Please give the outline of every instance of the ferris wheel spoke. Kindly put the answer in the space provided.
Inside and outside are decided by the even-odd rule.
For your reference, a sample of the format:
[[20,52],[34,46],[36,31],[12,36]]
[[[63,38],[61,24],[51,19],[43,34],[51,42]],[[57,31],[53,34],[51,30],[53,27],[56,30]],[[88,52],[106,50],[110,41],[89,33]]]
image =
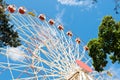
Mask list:
[[[68,52],[66,52],[68,47],[69,48],[69,45],[66,48],[62,48],[63,45],[61,45],[61,47],[59,47],[58,49],[61,49],[62,52],[61,52],[63,56],[62,57],[64,58],[64,57],[69,60],[68,61],[72,61],[71,58],[68,58],[72,56],[68,56],[72,54],[69,54]],[[74,63],[74,60],[73,60],[73,63]],[[62,48],[62,49],[61,48]]]
[[37,17],[33,17],[26,15],[28,17],[26,17],[28,22],[35,25],[32,26],[37,25],[39,24],[39,26],[41,22],[40,21]]
[[[33,33],[27,26],[29,24],[27,24],[25,25],[27,29],[28,30],[29,30],[29,34],[31,31],[32,35]],[[24,30],[23,32],[24,28],[22,31],[28,38],[29,36],[30,35],[26,34],[27,31],[25,32]],[[20,26],[20,25],[17,24],[17,26]],[[21,27],[22,28],[23,24]],[[18,20],[18,22],[19,22],[19,21]],[[19,27],[19,28],[20,28],[20,27]]]
[[[59,65],[59,61],[58,63],[59,59],[59,57],[57,61],[55,60],[49,60],[50,56],[48,59],[48,60],[53,63],[55,62],[55,63]],[[45,51],[40,49],[43,53],[45,53],[46,56],[50,55],[48,53],[47,55]]]
[[[10,61],[9,65],[10,64],[12,68],[23,67],[27,67],[28,65],[29,64],[23,65],[22,65],[18,63],[19,64],[15,63],[11,63]],[[4,62],[0,62],[0,65],[8,66],[8,63]]]
[[76,59],[80,59],[80,49],[79,51],[80,47],[79,49],[79,44],[76,44],[75,47],[75,55],[73,55]]
[[41,60],[41,62],[42,62],[48,65],[48,66],[51,65],[51,67],[54,67],[59,70],[61,69],[62,70],[59,65],[58,67],[57,64],[55,64],[48,62],[44,60]]
[[81,54],[80,59],[81,61],[85,56],[85,51],[84,48]]
[[[40,62],[44,62],[44,58],[43,60]],[[38,60],[40,60],[39,58]],[[48,65],[50,65],[49,63]]]
[[[38,30],[41,28],[38,28],[37,29],[35,28],[35,24],[40,27],[39,25],[41,24],[38,25],[38,24],[36,24],[36,22],[31,23],[31,26],[33,26],[33,27],[30,27],[33,28],[32,31],[30,30],[30,28],[26,26],[27,30],[29,30],[29,32],[31,32],[34,35],[33,30],[34,30],[34,32],[38,33]],[[22,21],[26,20],[26,22],[28,22],[28,23],[25,23],[25,25],[29,23],[28,21],[31,20],[31,18],[29,18],[27,20],[26,19],[24,19],[24,17],[22,17],[23,20]],[[21,18],[20,18],[21,19]],[[33,20],[32,20],[33,21]],[[30,21],[31,22],[31,21]],[[34,25],[33,25],[34,24]]]
[[56,38],[54,39],[58,39],[57,34],[58,32],[55,28],[55,26],[50,26],[46,20],[45,22],[46,26],[48,26],[48,29],[50,30],[48,30],[50,34],[51,35],[48,35],[53,37],[50,39]]
[[24,73],[28,75],[28,76],[32,76],[33,75],[26,72],[30,69],[28,68],[23,69],[23,72],[20,73],[17,77],[17,79],[21,77]]
[[[50,50],[49,49],[49,51],[50,51]],[[54,58],[53,57],[53,59],[54,59]]]
[[[37,78],[35,77],[25,77],[27,78],[23,78],[13,79],[14,80],[32,80]],[[45,78],[50,77],[57,77],[58,75],[40,75],[36,77],[41,78],[43,78],[43,77],[44,76],[44,78]],[[44,79],[43,79],[43,80],[44,80]]]
[[[49,54],[47,55],[51,54],[53,55],[49,55],[53,57],[54,60],[54,57],[58,57],[56,56],[58,55],[53,52],[51,46],[50,48],[47,42],[44,42],[44,44],[48,50],[50,52],[46,52]],[[44,52],[46,51],[41,50]]]
[[[33,58],[25,54],[21,55],[17,53],[14,54],[16,54],[27,58],[27,59],[31,59]],[[25,60],[21,61],[23,60],[19,60],[20,63],[28,65],[30,63],[25,62]],[[6,53],[1,53],[6,56],[10,54],[7,53],[5,54]],[[10,56],[8,56],[8,57],[9,57]]]
[[[74,56],[72,55],[74,55],[72,51],[74,50],[73,43],[71,37],[69,37],[69,44],[68,51],[70,59],[72,62],[72,64],[75,60]],[[73,57],[72,58],[72,56],[73,56]]]
[[[19,69],[22,68],[20,69],[25,68],[29,68],[29,65],[22,65],[20,66],[20,64],[13,64],[8,62],[7,65],[3,66],[5,65],[0,65],[0,68],[6,69],[10,69],[11,73],[12,77],[13,76],[12,71],[24,72],[25,71]],[[28,72],[28,71],[26,72],[32,74],[32,72]],[[15,65],[19,65],[19,66],[15,66]],[[13,66],[14,66],[14,67],[13,68]]]

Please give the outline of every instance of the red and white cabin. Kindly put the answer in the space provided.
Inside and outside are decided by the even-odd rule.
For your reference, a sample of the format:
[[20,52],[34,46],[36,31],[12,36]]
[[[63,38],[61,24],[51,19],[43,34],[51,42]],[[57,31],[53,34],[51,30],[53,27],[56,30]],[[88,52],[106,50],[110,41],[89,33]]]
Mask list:
[[19,7],[18,12],[21,14],[25,14],[26,13],[26,9],[23,7]]
[[60,30],[64,30],[64,27],[62,25],[58,25],[58,29]]
[[76,40],[76,43],[80,44],[80,42],[81,42],[79,38],[76,38],[75,42]]
[[84,46],[85,51],[86,51],[90,49],[86,46]]
[[7,9],[10,13],[14,13],[16,11],[16,7],[13,5],[9,5],[7,8]]
[[72,35],[73,35],[71,31],[68,31],[67,34],[68,36],[72,37]]
[[44,14],[41,14],[38,16],[40,20],[44,21],[46,18]]
[[53,19],[51,19],[47,22],[51,25],[55,25],[53,24],[55,23]]

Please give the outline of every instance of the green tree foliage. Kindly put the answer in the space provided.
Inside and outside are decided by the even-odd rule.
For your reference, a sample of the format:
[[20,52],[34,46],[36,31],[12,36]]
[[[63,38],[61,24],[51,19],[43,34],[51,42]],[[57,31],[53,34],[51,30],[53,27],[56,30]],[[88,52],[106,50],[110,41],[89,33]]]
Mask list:
[[99,27],[99,29],[98,38],[93,39],[88,42],[89,51],[88,52],[91,57],[93,60],[93,65],[96,71],[103,71],[104,69],[104,68],[108,62],[107,60],[107,56],[109,56],[112,61],[112,63],[115,63],[117,60],[120,64],[120,22],[116,22],[112,17],[113,16],[105,16],[102,21]]
[[6,6],[5,2],[2,1],[4,0],[0,0],[0,47],[3,47],[8,45],[12,47],[16,47],[20,45],[20,41],[19,38],[18,33],[13,30],[13,25],[10,25],[9,22],[9,18],[7,14],[6,16],[4,9],[5,11],[5,4]]

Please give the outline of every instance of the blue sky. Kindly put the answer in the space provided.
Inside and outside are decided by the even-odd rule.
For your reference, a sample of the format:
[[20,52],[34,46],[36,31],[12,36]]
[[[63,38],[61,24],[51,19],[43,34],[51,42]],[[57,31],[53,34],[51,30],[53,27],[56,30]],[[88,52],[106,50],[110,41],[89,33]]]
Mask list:
[[[48,16],[49,17],[54,19],[61,23],[65,26],[66,31],[69,30],[71,30],[73,33],[73,35],[78,36],[86,43],[91,39],[97,37],[98,30],[98,26],[99,26],[102,19],[105,15],[112,15],[115,20],[120,21],[120,14],[115,14],[114,10],[113,10],[115,5],[113,0],[99,0],[97,4],[93,5],[90,4],[90,0],[86,0],[83,2],[77,2],[77,4],[75,0],[68,1],[70,0],[6,0],[8,4],[14,4],[18,7],[23,6],[29,11],[35,10],[38,14],[41,13],[42,13]],[[114,73],[114,70],[117,70],[116,75],[120,70],[120,65],[115,64],[110,67],[108,67],[112,64],[108,64],[110,65],[106,68],[110,68]]]

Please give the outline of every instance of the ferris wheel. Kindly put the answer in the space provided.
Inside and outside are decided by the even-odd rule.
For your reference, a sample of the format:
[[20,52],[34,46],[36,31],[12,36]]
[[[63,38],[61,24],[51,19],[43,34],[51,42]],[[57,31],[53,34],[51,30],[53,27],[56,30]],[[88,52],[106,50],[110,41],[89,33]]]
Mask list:
[[[38,15],[34,12],[28,12],[25,7],[19,7],[17,11],[15,5],[9,5],[7,8],[8,12],[7,13],[11,19],[10,23],[15,25],[14,26],[14,30],[17,31],[20,38],[21,42],[22,45],[16,48],[7,46],[8,47],[0,48],[1,52],[0,53],[0,76],[10,75],[6,77],[5,76],[6,80],[103,80],[107,80],[103,75],[95,71],[93,66],[92,65],[92,61],[90,57],[89,57],[87,53],[88,47],[78,38],[74,39],[73,37],[73,33],[70,31],[65,32],[63,25],[56,22],[52,19],[50,19],[43,14]],[[109,75],[112,76],[112,75],[109,71]]]

